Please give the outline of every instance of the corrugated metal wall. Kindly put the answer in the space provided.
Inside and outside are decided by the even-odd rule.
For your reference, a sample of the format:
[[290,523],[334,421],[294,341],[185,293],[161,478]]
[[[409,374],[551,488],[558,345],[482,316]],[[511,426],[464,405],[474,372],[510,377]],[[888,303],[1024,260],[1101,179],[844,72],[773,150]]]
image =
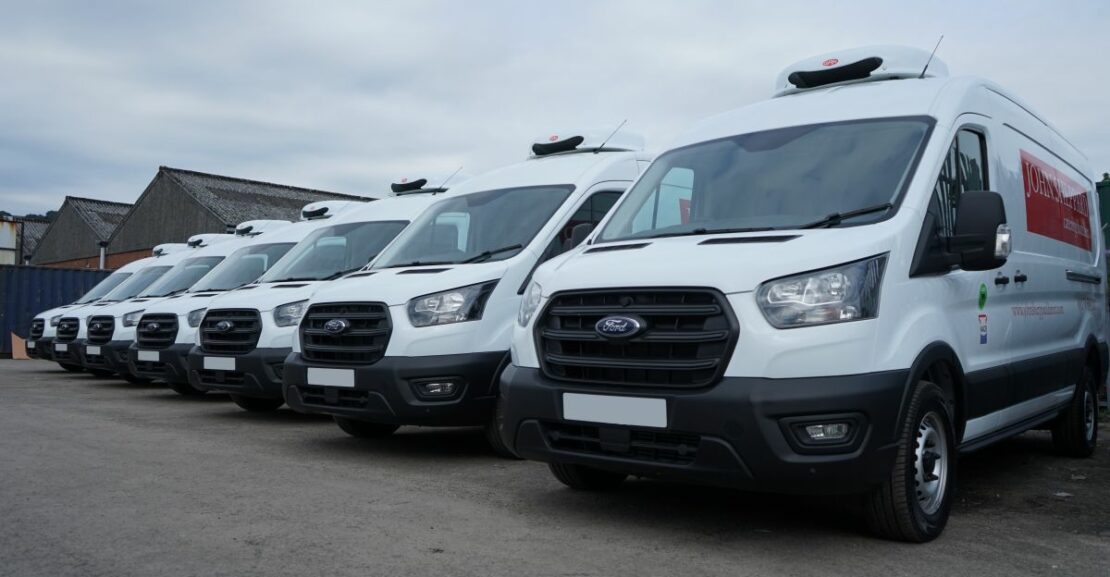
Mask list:
[[62,269],[28,266],[14,266],[2,265],[0,269],[0,301],[2,305],[0,312],[0,355],[11,355],[11,341],[10,334],[14,333],[24,338],[28,335],[31,321],[37,313],[72,302],[77,299],[108,275],[111,271],[97,270]]

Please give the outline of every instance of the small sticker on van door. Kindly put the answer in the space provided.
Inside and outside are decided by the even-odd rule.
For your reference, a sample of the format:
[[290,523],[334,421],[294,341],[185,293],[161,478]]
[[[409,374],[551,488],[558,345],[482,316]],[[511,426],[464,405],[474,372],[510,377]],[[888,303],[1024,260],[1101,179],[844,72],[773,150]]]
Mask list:
[[1020,153],[1026,205],[1027,229],[1032,233],[1048,237],[1090,251],[1092,247],[1088,190],[1058,170],[1022,149]]
[[981,283],[979,287],[978,300],[978,306],[979,310],[983,310],[986,305],[988,297],[988,291],[987,287],[985,283]]
[[980,344],[987,344],[988,336],[988,318],[986,314],[978,314],[979,328],[979,338]]

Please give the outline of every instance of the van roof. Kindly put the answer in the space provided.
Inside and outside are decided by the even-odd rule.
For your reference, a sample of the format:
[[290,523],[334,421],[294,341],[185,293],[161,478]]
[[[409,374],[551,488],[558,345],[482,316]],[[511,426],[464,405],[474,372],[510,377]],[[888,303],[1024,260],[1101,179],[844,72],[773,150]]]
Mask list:
[[[637,159],[650,160],[651,155],[641,152],[611,151],[595,152],[577,152],[530,158],[524,161],[492,170],[477,176],[452,189],[452,196],[476,192],[506,188],[577,183],[594,172],[602,171],[612,163],[621,162],[630,162]],[[633,179],[636,174],[632,174],[629,179]]]
[[[835,85],[783,95],[714,116],[699,123],[683,134],[673,143],[672,148],[743,134],[794,126],[863,119],[914,116],[932,116],[944,125],[967,110],[965,104],[969,95],[984,90],[995,93],[1013,102],[1031,114],[1067,143],[1061,134],[1020,99],[988,80],[973,75],[948,78],[900,79]],[[1073,145],[1074,154],[1083,156]]]

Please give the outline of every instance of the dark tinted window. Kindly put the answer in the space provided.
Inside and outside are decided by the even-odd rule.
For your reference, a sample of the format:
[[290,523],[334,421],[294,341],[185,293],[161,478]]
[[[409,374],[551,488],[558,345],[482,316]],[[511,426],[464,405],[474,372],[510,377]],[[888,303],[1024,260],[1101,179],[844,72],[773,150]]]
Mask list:
[[543,262],[573,248],[570,243],[573,230],[578,224],[598,224],[615,204],[623,193],[622,191],[601,191],[595,193],[585,200],[568,222],[564,225],[545,251],[540,261]]
[[145,268],[134,274],[124,282],[104,296],[104,300],[119,301],[135,297],[159,279],[173,267],[167,265],[165,266],[155,266]]
[[197,257],[185,260],[175,266],[161,278],[138,295],[144,297],[162,297],[183,292],[204,276],[226,257],[220,256],[211,256],[207,257]]
[[80,304],[90,303],[103,297],[130,277],[133,273],[125,272],[115,272],[110,275],[92,288],[75,303]]
[[255,281],[267,271],[293,247],[294,243],[275,243],[245,247],[234,253],[214,268],[191,288],[190,292],[231,290]]
[[959,131],[948,152],[934,188],[934,196],[929,209],[937,215],[938,233],[942,236],[950,236],[954,232],[956,213],[960,196],[965,191],[989,190],[985,158],[985,138],[980,133],[965,129]]
[[262,282],[274,282],[298,280],[318,280],[330,278],[365,266],[406,227],[408,221],[372,221],[340,224],[324,227],[308,236],[262,278]]

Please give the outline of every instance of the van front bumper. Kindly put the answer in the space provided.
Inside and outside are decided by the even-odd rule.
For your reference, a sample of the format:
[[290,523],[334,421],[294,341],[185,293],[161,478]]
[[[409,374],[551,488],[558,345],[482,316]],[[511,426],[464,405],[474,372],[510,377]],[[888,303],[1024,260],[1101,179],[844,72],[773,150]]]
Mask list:
[[[128,365],[128,352],[133,341],[124,341],[120,340],[98,345],[90,345],[86,342],[79,350],[82,366],[88,369],[105,370],[120,373],[130,372]],[[100,347],[100,355],[89,354],[88,350],[90,346]]]
[[176,343],[165,349],[151,350],[147,349],[146,352],[159,352],[159,361],[140,361],[137,356],[140,351],[136,343],[132,343],[128,350],[128,367],[133,375],[144,378],[155,380],[162,380],[173,383],[188,383],[188,374],[187,357],[193,345],[188,343]]
[[[283,365],[292,349],[286,348],[267,349],[257,348],[246,354],[233,356],[205,354],[200,347],[194,346],[187,359],[189,383],[195,388],[206,391],[218,391],[241,395],[246,397],[278,399],[283,398],[282,381]],[[218,370],[205,370],[204,365],[204,356],[230,358],[235,359],[235,370],[230,371]]]
[[[760,491],[811,494],[848,494],[865,492],[888,479],[895,459],[897,427],[909,370],[836,377],[780,379],[728,377],[710,388],[687,390],[637,388],[556,381],[545,377],[539,369],[509,366],[501,378],[503,440],[521,457],[540,461],[584,465],[641,476]],[[563,420],[563,393],[614,395],[666,399],[667,427],[658,429]],[[850,440],[832,444],[814,444],[805,437],[805,425],[826,422],[851,422]]]
[[[53,342],[49,344],[50,359],[61,364],[80,365],[81,362],[80,351],[84,346],[84,339],[77,339],[63,343],[60,342],[55,338]],[[58,347],[65,344],[65,351],[59,351]]]
[[[290,354],[284,366],[284,396],[287,404],[296,411],[324,414],[387,424],[434,426],[461,426],[485,424],[490,418],[497,399],[495,376],[507,360],[507,352],[494,351],[462,354],[415,357],[384,357],[372,365],[350,366],[325,366],[306,363],[299,353]],[[322,386],[309,384],[308,373],[309,368],[336,369],[353,372],[354,387]],[[456,382],[453,394],[440,398],[430,398],[419,393],[421,383]]]
[[33,343],[33,346],[27,346],[27,352],[28,356],[34,359],[49,360],[53,360],[53,353],[52,346],[54,337],[41,337],[40,339],[28,340],[28,344]]

